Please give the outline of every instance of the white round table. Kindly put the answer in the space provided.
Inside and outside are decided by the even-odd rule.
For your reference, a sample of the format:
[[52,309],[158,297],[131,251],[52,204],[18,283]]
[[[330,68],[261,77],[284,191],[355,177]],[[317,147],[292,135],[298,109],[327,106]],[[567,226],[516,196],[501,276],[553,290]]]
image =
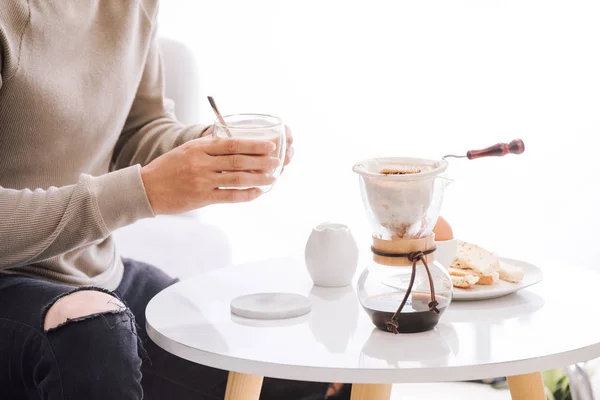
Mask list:
[[[215,270],[167,288],[150,301],[146,311],[148,333],[152,340],[168,352],[196,363],[231,371],[225,399],[258,400],[263,376],[297,380],[354,383],[352,399],[389,399],[392,383],[413,383],[458,381],[507,376],[514,400],[545,400],[540,371],[561,367],[600,357],[600,325],[595,308],[600,273],[577,268],[549,269],[542,267],[545,277],[543,282],[515,294],[494,300],[452,303],[435,330],[421,334],[395,335],[377,330],[360,306],[353,286],[334,289],[314,287],[305,269],[303,259],[299,257],[278,259]],[[292,292],[308,296],[313,306],[311,313],[294,319],[271,321],[250,320],[236,317],[230,313],[230,301],[238,296],[258,292]]]

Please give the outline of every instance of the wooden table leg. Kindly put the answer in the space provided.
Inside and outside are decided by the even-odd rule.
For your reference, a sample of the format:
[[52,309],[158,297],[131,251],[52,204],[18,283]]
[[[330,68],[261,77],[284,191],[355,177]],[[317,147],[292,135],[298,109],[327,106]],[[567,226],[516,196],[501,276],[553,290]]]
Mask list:
[[513,400],[546,400],[546,398],[543,381],[541,373],[540,372],[528,374],[508,377],[507,379],[510,390],[511,396]]
[[392,388],[392,384],[352,384],[351,400],[390,400]]
[[233,372],[229,372],[229,373],[225,396],[225,400],[258,400],[260,395],[263,381],[263,377]]

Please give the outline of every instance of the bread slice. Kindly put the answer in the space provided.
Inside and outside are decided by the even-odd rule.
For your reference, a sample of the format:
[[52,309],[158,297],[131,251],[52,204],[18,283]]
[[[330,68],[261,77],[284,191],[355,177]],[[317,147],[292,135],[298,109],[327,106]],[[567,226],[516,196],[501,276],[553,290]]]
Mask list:
[[477,285],[493,285],[499,281],[499,277],[500,263],[499,259],[490,252],[478,246],[463,241],[459,241],[457,256],[450,268],[462,270],[466,270],[470,273],[479,277]]
[[467,289],[474,285],[475,284],[479,281],[479,277],[474,275],[467,275],[461,276],[451,275],[453,286],[458,288]]
[[477,283],[480,279],[480,277],[472,274],[470,270],[463,269],[459,269],[450,267],[448,271],[451,276],[452,281],[454,287],[462,288],[466,289]]
[[494,271],[490,274],[486,275],[478,275],[479,277],[479,281],[478,279],[477,285],[493,285],[499,282],[499,273]]
[[453,267],[449,267],[448,271],[451,276],[463,277],[469,275],[473,275],[470,270],[465,269],[461,269]]
[[523,280],[524,276],[524,270],[522,267],[509,264],[500,261],[500,266],[499,273],[500,279],[508,282],[517,283]]

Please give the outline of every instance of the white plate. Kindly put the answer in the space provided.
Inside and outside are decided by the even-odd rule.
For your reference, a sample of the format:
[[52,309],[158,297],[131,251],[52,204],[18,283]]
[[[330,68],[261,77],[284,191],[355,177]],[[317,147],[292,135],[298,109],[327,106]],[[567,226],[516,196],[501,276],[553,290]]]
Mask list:
[[512,283],[500,280],[497,284],[488,286],[484,285],[475,285],[468,289],[454,288],[453,297],[453,301],[466,301],[491,299],[505,296],[511,294],[540,282],[543,278],[543,274],[540,268],[531,264],[517,260],[505,258],[500,258],[500,261],[507,264],[518,266],[524,268],[524,279],[518,283]]

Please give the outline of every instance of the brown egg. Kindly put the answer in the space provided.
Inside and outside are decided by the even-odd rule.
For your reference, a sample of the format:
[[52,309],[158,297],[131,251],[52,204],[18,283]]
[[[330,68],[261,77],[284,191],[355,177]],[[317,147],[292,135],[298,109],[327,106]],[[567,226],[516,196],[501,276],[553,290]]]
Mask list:
[[440,216],[435,226],[434,227],[433,231],[435,235],[435,241],[441,241],[450,240],[454,238],[452,229],[450,225],[444,218]]

